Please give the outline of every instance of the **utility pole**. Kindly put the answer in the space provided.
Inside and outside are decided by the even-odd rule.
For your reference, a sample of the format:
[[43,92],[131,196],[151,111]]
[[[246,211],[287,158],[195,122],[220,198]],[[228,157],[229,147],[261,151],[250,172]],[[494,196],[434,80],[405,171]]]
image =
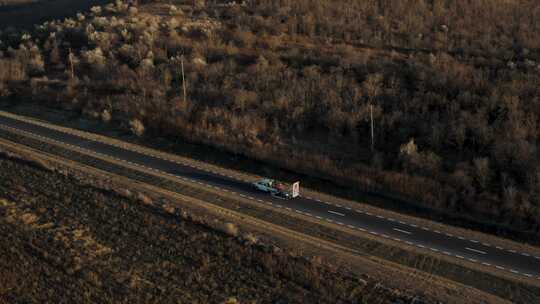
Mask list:
[[371,128],[371,150],[373,153],[374,149],[374,130],[373,113],[373,104],[370,104],[370,110]]
[[186,86],[184,73],[184,69],[183,60],[184,56],[182,53],[181,58],[181,64],[182,76],[183,90],[184,104],[186,101]]
[[363,85],[365,92],[366,90],[367,99],[370,108],[371,136],[371,152],[375,151],[374,150],[374,130],[373,109],[373,105],[377,98],[382,85],[383,77],[381,74],[373,74],[368,76]]

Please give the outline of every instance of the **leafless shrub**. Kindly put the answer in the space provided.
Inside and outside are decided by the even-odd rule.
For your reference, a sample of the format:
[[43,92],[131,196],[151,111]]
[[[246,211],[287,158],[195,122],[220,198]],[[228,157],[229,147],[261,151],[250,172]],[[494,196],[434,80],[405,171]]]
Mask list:
[[176,15],[180,16],[184,14],[183,13],[182,9],[177,7],[178,6],[172,5],[170,5],[169,8],[169,14],[172,15]]
[[234,93],[234,107],[242,111],[246,110],[248,108],[254,104],[257,100],[257,96],[256,92],[239,89],[241,90],[236,90]]
[[130,131],[131,129],[132,133],[139,137],[143,135],[145,130],[145,128],[143,124],[140,120],[135,118],[136,119],[133,119],[129,122],[130,126]]
[[4,97],[9,96],[11,92],[10,91],[8,87],[5,83],[0,81],[0,97]]
[[96,15],[100,15],[102,12],[102,8],[99,6],[92,6],[94,7],[90,7],[92,8],[90,9],[93,14]]
[[11,59],[0,59],[0,67],[2,67],[0,70],[0,82],[7,81],[15,81],[22,80],[26,78],[26,68],[23,63],[17,60]]
[[169,30],[174,30],[178,28],[180,24],[177,19],[173,17],[168,22],[167,20],[166,24]]
[[238,232],[239,232],[238,228],[235,224],[228,222],[226,223],[224,223],[222,227],[223,232],[224,232],[229,235],[234,237],[238,236]]
[[182,219],[186,220],[190,219],[191,215],[186,210],[180,209],[180,210],[179,214]]
[[238,44],[242,47],[251,47],[255,41],[256,40],[256,36],[250,31],[244,31],[240,30],[235,33],[235,39],[237,43]]
[[110,13],[115,13],[116,11],[115,5],[112,3],[108,3],[110,4],[105,5],[105,11],[109,12]]
[[29,72],[34,73],[42,73],[44,70],[44,62],[42,54],[41,56],[41,52],[38,47],[39,46],[33,45],[30,49],[30,59],[28,65]]
[[128,198],[130,198],[132,196],[132,192],[128,189],[124,188],[118,188],[113,190],[121,196]]
[[137,195],[137,199],[141,202],[146,205],[152,205],[153,203],[152,199],[143,193],[139,192]]
[[83,115],[88,116],[94,119],[97,119],[101,117],[100,113],[90,108],[84,108],[82,112]]
[[518,192],[517,189],[513,183],[508,183],[507,185],[503,186],[503,193],[505,201],[504,200],[504,205],[508,210],[512,210],[517,207],[516,206],[516,200],[518,196]]
[[[129,31],[126,29],[122,29],[120,32],[121,36],[126,42],[130,40],[131,39],[131,35]],[[126,45],[121,45],[123,46],[119,48],[122,48],[127,45],[125,44]]]
[[105,17],[94,17],[91,24],[97,29],[104,29],[109,23],[108,19]]
[[425,152],[419,152],[413,138],[408,143],[401,145],[400,150],[400,157],[402,160],[405,168],[410,171],[419,170],[425,173],[433,174],[437,174],[439,170],[441,163],[441,158],[434,153],[429,151]]
[[124,1],[120,0],[116,0],[115,3],[116,8],[116,12],[125,12],[128,8],[128,4],[124,3]]
[[95,286],[101,286],[102,284],[101,280],[99,276],[96,272],[92,271],[88,271],[85,276],[86,280]]
[[258,237],[251,233],[245,233],[242,237],[242,239],[246,241],[249,244],[256,244],[258,241]]
[[37,216],[31,213],[26,213],[21,216],[21,219],[26,225],[30,225],[34,223],[38,220]]
[[195,8],[198,9],[203,9],[206,5],[206,0],[194,0],[194,4],[193,2]]
[[163,207],[163,208],[166,212],[170,214],[174,214],[176,213],[176,209],[174,205],[170,204],[165,204]]
[[487,158],[475,158],[473,161],[476,171],[476,177],[478,182],[482,188],[486,187],[489,181],[491,173],[490,171],[489,164],[489,159]]
[[192,60],[192,63],[197,66],[202,67],[206,66],[207,64],[206,60],[201,56],[197,55],[198,56],[194,56]]
[[100,70],[104,68],[106,63],[106,59],[101,48],[95,48],[97,49],[82,52],[82,56],[85,62],[92,67]]
[[154,69],[154,62],[152,58],[145,58],[141,61],[140,66],[141,68],[147,71],[152,69],[153,67]]
[[[17,61],[24,66],[24,72],[28,72],[30,74],[35,74],[40,73],[44,71],[44,61],[38,46],[33,44],[34,43],[28,42],[30,43],[18,45],[20,47],[16,50],[9,48],[8,51],[15,61]],[[17,67],[16,65],[12,65],[7,67],[12,69],[9,70],[16,73],[13,69]],[[21,70],[16,74],[20,74]],[[0,72],[0,76],[4,73]]]
[[112,117],[110,113],[107,109],[104,109],[101,113],[101,118],[103,122],[108,122],[110,121]]
[[136,15],[138,14],[138,10],[137,8],[132,6],[133,7],[129,7],[128,12],[131,15]]
[[237,304],[241,303],[237,300],[238,299],[234,297],[230,297],[226,299],[222,304]]

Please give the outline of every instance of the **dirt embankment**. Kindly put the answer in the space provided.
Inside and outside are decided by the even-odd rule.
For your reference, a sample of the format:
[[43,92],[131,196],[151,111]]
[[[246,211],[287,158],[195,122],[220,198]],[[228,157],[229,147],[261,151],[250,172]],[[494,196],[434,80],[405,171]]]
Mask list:
[[224,225],[217,231],[214,220],[192,216],[174,209],[165,210],[150,202],[150,198],[131,194],[126,190],[115,193],[84,184],[66,173],[51,171],[47,164],[23,161],[5,154],[0,154],[0,242],[7,245],[0,248],[0,303],[36,303],[45,301],[60,302],[133,302],[137,301],[167,303],[222,303],[232,297],[243,303],[393,303],[410,302],[411,298],[396,290],[391,290],[359,276],[346,275],[319,261],[306,259],[296,254],[263,244],[254,237],[236,237],[235,225]]

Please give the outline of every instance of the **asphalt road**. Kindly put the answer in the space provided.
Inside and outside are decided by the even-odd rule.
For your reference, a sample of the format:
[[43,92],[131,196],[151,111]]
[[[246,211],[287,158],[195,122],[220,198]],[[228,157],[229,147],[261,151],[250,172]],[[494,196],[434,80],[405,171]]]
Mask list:
[[89,150],[93,152],[109,156],[150,170],[159,171],[193,182],[210,186],[221,191],[230,193],[265,204],[269,204],[277,208],[284,208],[325,221],[333,223],[369,233],[375,236],[405,243],[425,250],[504,271],[532,280],[540,280],[540,256],[535,256],[522,252],[517,252],[463,237],[414,225],[394,219],[349,208],[330,201],[325,202],[309,197],[302,196],[291,200],[283,200],[257,190],[248,182],[188,165],[136,152],[104,143],[90,140],[44,127],[10,118],[0,115],[0,126],[8,127]]

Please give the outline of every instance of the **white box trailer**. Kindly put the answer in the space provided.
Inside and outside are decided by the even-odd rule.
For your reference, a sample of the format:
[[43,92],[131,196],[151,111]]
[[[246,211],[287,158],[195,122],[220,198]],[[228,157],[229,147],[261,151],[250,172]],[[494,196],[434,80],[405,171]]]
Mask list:
[[292,184],[292,189],[291,194],[292,198],[295,198],[299,196],[300,194],[300,182],[298,181]]
[[300,194],[300,182],[298,181],[289,186],[283,183],[270,179],[266,178],[261,180],[253,182],[252,185],[257,189],[261,191],[268,192],[275,197],[287,199],[297,198]]

